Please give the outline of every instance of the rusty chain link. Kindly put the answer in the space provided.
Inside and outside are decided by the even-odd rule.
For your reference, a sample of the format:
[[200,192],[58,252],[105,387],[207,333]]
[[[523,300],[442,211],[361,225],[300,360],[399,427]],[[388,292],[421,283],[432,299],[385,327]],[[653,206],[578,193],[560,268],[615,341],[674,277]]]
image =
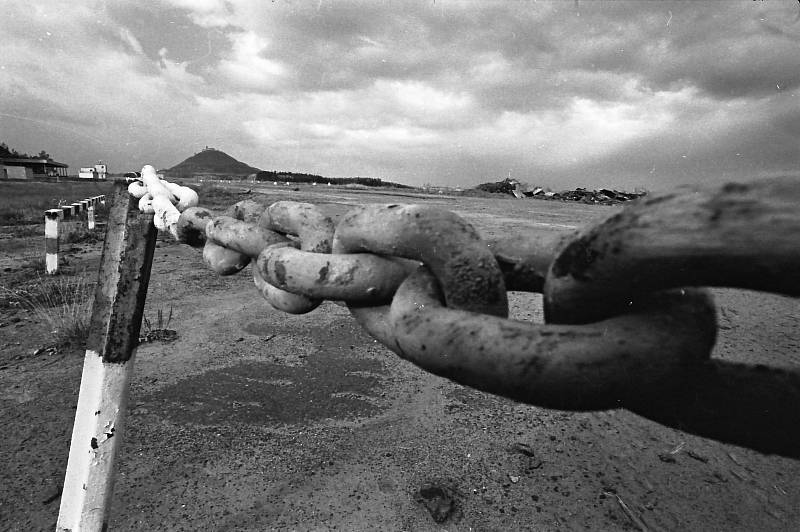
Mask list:
[[[176,223],[179,241],[203,249],[203,258],[210,268],[222,275],[236,273],[253,261],[254,282],[261,293],[275,308],[294,313],[310,312],[326,299],[344,302],[360,325],[389,349],[424,369],[467,386],[533,405],[569,410],[627,409],[677,429],[767,452],[800,458],[800,373],[710,358],[717,334],[716,308],[707,286],[732,287],[772,292],[795,297],[800,294],[800,181],[780,178],[648,196],[605,220],[576,232],[541,231],[487,243],[470,224],[452,212],[423,205],[369,205],[351,209],[336,225],[313,204],[281,201],[267,207],[250,200],[235,204],[218,217],[202,207],[185,208]],[[508,319],[507,290],[544,293],[545,325]]]

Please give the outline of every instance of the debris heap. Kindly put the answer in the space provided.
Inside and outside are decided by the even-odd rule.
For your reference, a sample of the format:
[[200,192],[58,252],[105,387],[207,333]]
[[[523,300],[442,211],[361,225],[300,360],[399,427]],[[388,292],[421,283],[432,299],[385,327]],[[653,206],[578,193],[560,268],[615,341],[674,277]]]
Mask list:
[[528,194],[523,193],[525,196],[566,201],[577,201],[589,204],[615,204],[635,199],[647,194],[643,192],[639,193],[631,193],[608,189],[590,190],[583,188],[577,188],[574,190],[570,190],[559,192],[542,192],[538,195],[533,193]]
[[518,198],[532,197],[538,199],[569,201],[576,201],[588,204],[600,204],[611,205],[633,200],[645,195],[647,192],[626,192],[604,188],[596,190],[588,190],[584,188],[579,188],[557,192],[547,190],[542,187],[536,187],[525,189],[520,182],[507,178],[502,181],[491,183],[485,183],[478,185],[476,189],[489,192],[510,194]]

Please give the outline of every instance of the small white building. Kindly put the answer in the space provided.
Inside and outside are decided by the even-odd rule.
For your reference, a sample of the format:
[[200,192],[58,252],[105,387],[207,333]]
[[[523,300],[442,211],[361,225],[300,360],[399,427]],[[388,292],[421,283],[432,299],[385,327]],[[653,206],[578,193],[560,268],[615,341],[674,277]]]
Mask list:
[[90,179],[96,178],[96,176],[95,171],[93,167],[81,167],[78,176],[79,178]]
[[100,179],[104,180],[107,179],[107,166],[100,162],[92,167],[81,167],[78,176],[79,178],[92,179]]

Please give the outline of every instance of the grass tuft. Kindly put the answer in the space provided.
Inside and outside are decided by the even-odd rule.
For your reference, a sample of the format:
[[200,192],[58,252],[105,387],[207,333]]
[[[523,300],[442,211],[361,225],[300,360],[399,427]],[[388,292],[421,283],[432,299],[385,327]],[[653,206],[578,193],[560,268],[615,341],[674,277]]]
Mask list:
[[164,309],[160,307],[157,311],[156,320],[153,324],[145,315],[144,322],[146,329],[148,332],[153,330],[166,329],[168,328],[173,316],[173,308],[174,307],[170,306],[168,314],[166,318],[164,316]]
[[156,321],[152,322],[144,315],[143,322],[145,329],[145,334],[140,336],[140,343],[157,341],[168,342],[175,340],[177,337],[177,332],[168,328],[171,322],[173,315],[173,307],[170,306],[169,311],[165,318],[164,308],[158,308],[156,316]]
[[65,224],[65,230],[60,242],[73,244],[80,243],[89,243],[102,242],[105,235],[105,230],[97,228],[89,230],[87,224],[81,223],[74,223],[69,225]]
[[59,346],[83,346],[88,336],[93,302],[93,287],[88,280],[87,274],[77,276],[39,277],[39,282],[29,289],[14,291],[14,297],[23,307],[28,308],[53,336],[54,343]]
[[24,256],[21,265],[23,269],[29,269],[34,271],[35,273],[40,274],[45,273],[46,269],[46,258],[44,253],[38,252],[34,254],[28,254]]

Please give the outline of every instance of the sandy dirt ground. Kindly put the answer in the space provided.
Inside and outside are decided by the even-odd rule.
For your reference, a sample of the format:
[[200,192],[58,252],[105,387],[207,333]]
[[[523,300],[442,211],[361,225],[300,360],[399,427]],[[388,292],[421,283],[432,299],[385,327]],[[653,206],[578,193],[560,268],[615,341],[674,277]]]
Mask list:
[[[154,262],[145,316],[172,308],[176,341],[143,343],[138,349],[110,522],[110,530],[736,530],[800,530],[800,461],[763,454],[668,429],[626,411],[562,412],[518,404],[460,386],[424,372],[397,357],[362,331],[345,308],[329,301],[305,316],[290,316],[274,310],[256,293],[248,270],[232,277],[218,277],[204,267],[200,251],[160,239]],[[82,350],[33,353],[48,343],[47,333],[31,314],[16,308],[0,308],[0,460],[4,466],[0,492],[0,530],[54,530],[82,368]],[[241,196],[265,200],[293,199],[318,203],[335,216],[353,205],[371,202],[432,203],[460,213],[488,237],[524,232],[528,227],[572,228],[612,214],[617,208],[529,200],[394,196],[339,190],[307,189],[268,189]],[[720,310],[720,335],[713,356],[785,367],[800,366],[797,299],[728,289],[713,291]],[[67,246],[67,271],[96,271],[100,244]],[[510,293],[512,318],[542,322],[541,299],[535,294]],[[0,258],[0,271],[7,281],[23,274],[13,253]]]

